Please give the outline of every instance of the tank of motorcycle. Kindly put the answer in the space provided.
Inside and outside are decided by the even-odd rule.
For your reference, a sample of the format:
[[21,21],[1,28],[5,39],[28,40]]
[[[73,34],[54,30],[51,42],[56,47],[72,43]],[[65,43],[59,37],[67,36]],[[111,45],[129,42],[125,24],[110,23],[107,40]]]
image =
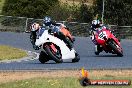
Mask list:
[[[106,45],[105,44],[108,39],[113,37],[111,32],[110,31],[106,29],[102,29],[102,30],[97,32],[95,37],[98,44],[102,45]],[[104,39],[105,38],[107,39]]]

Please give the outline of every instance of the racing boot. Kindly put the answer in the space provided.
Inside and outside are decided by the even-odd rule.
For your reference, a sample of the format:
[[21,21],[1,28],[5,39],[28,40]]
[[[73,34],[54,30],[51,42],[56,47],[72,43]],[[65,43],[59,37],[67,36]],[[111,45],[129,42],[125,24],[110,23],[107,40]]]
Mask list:
[[95,45],[95,54],[98,55],[99,55],[99,53],[103,51],[102,47],[99,45]]
[[35,31],[31,31],[30,38],[31,44],[34,45],[35,45],[36,39],[36,32]]

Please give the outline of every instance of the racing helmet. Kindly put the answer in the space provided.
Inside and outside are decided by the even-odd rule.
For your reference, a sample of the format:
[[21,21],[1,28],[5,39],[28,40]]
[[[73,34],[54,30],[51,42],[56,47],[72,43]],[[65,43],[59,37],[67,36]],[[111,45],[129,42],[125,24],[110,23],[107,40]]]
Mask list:
[[46,16],[45,18],[44,16],[43,22],[45,26],[50,26],[52,24],[51,19],[50,17]]
[[34,22],[31,26],[31,31],[38,31],[40,27],[40,25],[39,24],[35,22],[35,24]]
[[91,28],[94,29],[98,28],[102,25],[99,25],[102,23],[98,20],[94,20],[93,19]]

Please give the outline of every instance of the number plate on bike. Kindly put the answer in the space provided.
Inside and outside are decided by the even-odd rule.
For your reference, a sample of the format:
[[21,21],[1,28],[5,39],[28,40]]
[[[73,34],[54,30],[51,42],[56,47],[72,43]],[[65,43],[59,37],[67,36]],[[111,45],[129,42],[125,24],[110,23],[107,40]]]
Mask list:
[[98,38],[102,40],[104,40],[104,37],[108,38],[107,37],[106,32],[104,31],[102,32],[100,32]]

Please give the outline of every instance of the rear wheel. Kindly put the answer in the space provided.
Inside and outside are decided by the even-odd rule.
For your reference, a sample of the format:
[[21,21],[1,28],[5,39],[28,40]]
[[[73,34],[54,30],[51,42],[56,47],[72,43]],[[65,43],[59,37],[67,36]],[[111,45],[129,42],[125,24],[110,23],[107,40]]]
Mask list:
[[95,51],[95,55],[100,55],[98,54],[100,53]]
[[39,56],[39,60],[42,64],[48,61],[49,61],[49,59],[47,55],[47,54],[42,51],[41,51]]
[[112,40],[111,39],[108,43],[110,47],[111,49],[112,47],[112,49],[118,56],[122,57],[123,56],[123,52],[121,47],[117,44],[116,43],[116,42]]
[[54,51],[48,44],[45,48],[46,53],[50,56],[49,57],[57,63],[62,63],[63,62],[61,52],[59,48],[55,45],[54,45],[57,51]]
[[75,53],[75,57],[76,58],[72,59],[73,64],[75,62],[79,62],[80,58],[80,55],[77,53]]

